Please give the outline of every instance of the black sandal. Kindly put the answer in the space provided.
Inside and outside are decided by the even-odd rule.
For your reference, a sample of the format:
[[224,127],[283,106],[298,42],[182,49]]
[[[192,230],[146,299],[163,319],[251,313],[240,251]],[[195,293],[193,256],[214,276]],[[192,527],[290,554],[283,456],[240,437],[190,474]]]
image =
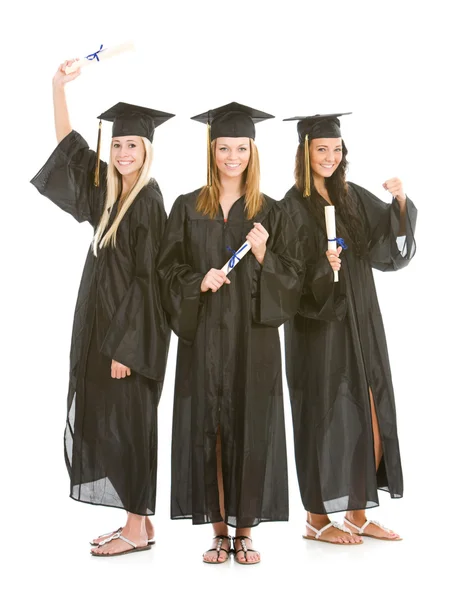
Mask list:
[[[261,560],[260,557],[258,561],[247,561],[247,552],[259,552],[254,549],[248,549],[245,540],[247,539],[252,542],[251,538],[247,536],[236,536],[232,538],[233,540],[235,559],[239,564],[244,565],[252,565],[259,564]],[[237,556],[239,552],[244,552],[245,561],[239,560]],[[236,550],[236,546],[235,544],[236,540],[240,540],[241,546],[240,550]]]
[[[203,555],[203,562],[207,564],[223,564],[227,561],[232,550],[230,547],[232,537],[224,535],[219,535],[212,538],[218,540],[216,548],[212,548],[206,551]],[[213,561],[205,560],[204,557],[207,553],[213,551],[217,552],[217,560]],[[224,539],[229,540],[229,550],[222,548],[222,544]],[[226,557],[224,561],[219,561],[221,551],[223,551],[226,553]]]

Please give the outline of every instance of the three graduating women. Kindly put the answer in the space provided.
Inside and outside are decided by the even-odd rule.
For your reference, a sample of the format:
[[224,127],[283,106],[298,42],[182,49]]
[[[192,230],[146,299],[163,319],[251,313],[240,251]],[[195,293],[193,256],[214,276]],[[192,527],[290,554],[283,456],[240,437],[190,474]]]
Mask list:
[[[346,182],[347,150],[342,138],[338,114],[292,118],[298,121],[299,146],[296,157],[295,184],[287,193],[283,204],[297,228],[306,265],[306,276],[298,314],[285,325],[286,363],[292,410],[297,471],[303,504],[308,513],[305,538],[334,543],[360,543],[362,535],[395,541],[400,537],[377,523],[366,519],[364,510],[378,505],[378,489],[388,491],[393,498],[403,497],[403,482],[396,422],[395,403],[384,329],[375,288],[372,270],[394,271],[407,266],[415,253],[414,231],[417,212],[411,200],[405,196],[400,179],[390,179],[382,185],[395,196],[391,204],[387,204],[356,184]],[[323,207],[334,204],[336,210],[337,232],[349,248],[326,252],[327,240]],[[344,525],[330,522],[327,514],[347,510]],[[332,269],[340,271],[340,282],[334,283]]]

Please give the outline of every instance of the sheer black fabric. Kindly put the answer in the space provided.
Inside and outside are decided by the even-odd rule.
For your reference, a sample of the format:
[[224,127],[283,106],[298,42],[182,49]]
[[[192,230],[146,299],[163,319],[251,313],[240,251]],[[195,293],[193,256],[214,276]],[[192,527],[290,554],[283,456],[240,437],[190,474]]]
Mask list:
[[[264,209],[252,220],[245,219],[244,196],[234,203],[225,224],[221,210],[214,220],[196,211],[197,191],[177,198],[168,220],[159,261],[162,301],[171,318],[172,327],[179,337],[173,420],[171,512],[172,519],[191,518],[195,524],[221,521],[218,491],[216,453],[217,434],[220,430],[226,523],[235,527],[252,527],[263,521],[288,520],[287,468],[283,408],[281,360],[278,327],[296,312],[301,291],[300,276],[302,268],[293,225],[276,202],[266,197]],[[261,222],[270,234],[263,268],[250,251],[228,276],[232,283],[223,285],[216,293],[200,293],[203,276],[212,268],[221,268],[232,255],[227,246],[237,251],[255,222]]]
[[[157,454],[157,411],[165,370],[170,332],[161,304],[155,273],[156,259],[166,220],[166,215],[159,187],[152,179],[141,191],[118,227],[116,248],[108,247],[98,251],[96,258],[90,250],[84,268],[75,311],[70,356],[70,374],[66,428],[64,437],[65,457],[70,477],[70,496],[79,501],[122,508],[135,514],[149,515],[155,512]],[[39,191],[80,222],[88,221],[95,229],[102,214],[106,193],[106,164],[101,164],[99,189],[92,186],[96,155],[77,132],[72,131],[58,146],[32,182]],[[111,379],[111,358],[131,368],[131,376],[121,380]],[[111,225],[117,211],[116,202],[110,220]]]
[[[407,198],[407,211],[405,245],[396,243],[399,230],[399,207],[397,201],[387,204],[357,185],[349,183],[349,200],[356,203],[364,221],[369,243],[369,255],[362,258],[349,249],[341,253],[342,265],[338,283],[333,283],[333,273],[325,254],[327,243],[325,229],[318,224],[308,206],[308,201],[293,187],[282,202],[297,228],[306,265],[306,275],[299,313],[285,325],[286,368],[292,408],[296,461],[299,485],[304,506],[307,511],[320,514],[378,506],[378,489],[387,490],[394,499],[403,496],[403,479],[396,423],[396,411],[385,334],[374,283],[372,267],[385,271],[394,271],[407,266],[415,253],[414,233],[417,211],[411,200]],[[375,463],[369,387],[373,395],[383,448],[383,457],[377,473]]]

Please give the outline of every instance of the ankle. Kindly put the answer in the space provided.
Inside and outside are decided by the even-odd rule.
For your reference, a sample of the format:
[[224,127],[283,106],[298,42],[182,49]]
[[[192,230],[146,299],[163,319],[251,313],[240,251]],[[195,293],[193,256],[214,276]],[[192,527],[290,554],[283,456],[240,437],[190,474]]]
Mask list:
[[355,524],[363,524],[366,520],[366,515],[364,511],[350,511],[345,514],[345,518],[351,522]]
[[329,518],[328,515],[323,514],[307,513],[307,522],[313,526],[317,528],[318,528],[325,525],[329,522]]

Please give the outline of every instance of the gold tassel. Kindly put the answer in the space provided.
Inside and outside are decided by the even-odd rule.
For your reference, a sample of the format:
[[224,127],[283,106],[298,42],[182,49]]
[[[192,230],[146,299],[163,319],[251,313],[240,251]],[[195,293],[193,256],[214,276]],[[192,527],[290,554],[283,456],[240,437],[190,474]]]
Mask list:
[[210,123],[207,123],[207,186],[210,187],[212,186],[212,179],[211,158],[211,127]]
[[311,181],[310,164],[309,143],[309,139],[308,134],[306,134],[304,144],[304,154],[305,178],[304,193],[304,197],[310,197],[311,193]]
[[98,138],[97,142],[96,161],[94,179],[94,183],[95,187],[99,187],[100,165],[100,158],[101,140],[101,136],[102,122],[100,119],[99,123]]

